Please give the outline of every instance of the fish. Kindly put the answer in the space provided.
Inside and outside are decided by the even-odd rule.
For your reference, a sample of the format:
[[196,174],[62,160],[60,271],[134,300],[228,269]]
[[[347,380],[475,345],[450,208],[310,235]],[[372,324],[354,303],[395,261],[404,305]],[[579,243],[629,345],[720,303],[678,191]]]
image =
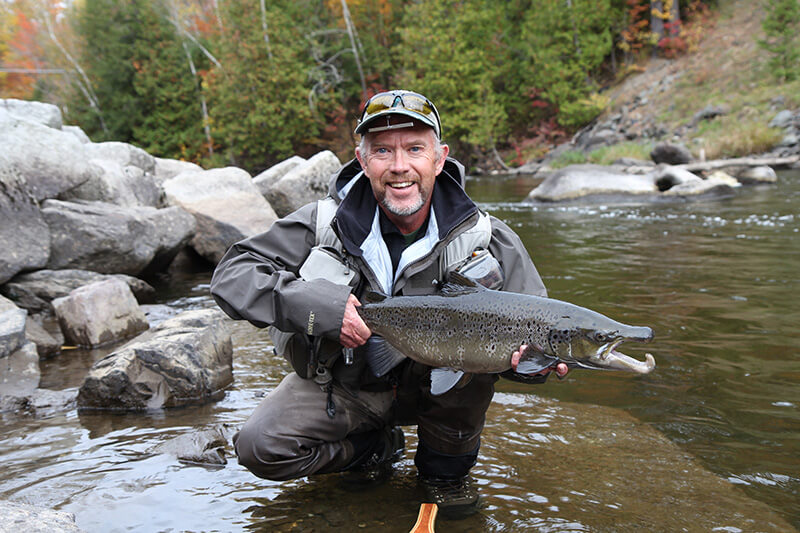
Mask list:
[[655,369],[655,358],[648,352],[644,362],[616,350],[625,341],[650,342],[655,334],[650,327],[623,324],[592,310],[556,299],[489,289],[458,273],[452,273],[438,294],[419,296],[388,296],[375,292],[368,293],[357,311],[374,335],[367,340],[366,357],[369,367],[376,376],[383,376],[407,357],[431,367],[431,393],[437,395],[444,394],[469,374],[500,373],[512,368],[512,353],[527,344],[515,371],[524,374],[535,374],[562,362],[573,368],[615,370],[646,374]]

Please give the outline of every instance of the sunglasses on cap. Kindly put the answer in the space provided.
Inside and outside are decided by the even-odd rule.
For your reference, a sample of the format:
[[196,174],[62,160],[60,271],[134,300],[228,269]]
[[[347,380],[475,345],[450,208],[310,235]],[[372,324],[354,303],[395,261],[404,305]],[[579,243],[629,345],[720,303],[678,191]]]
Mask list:
[[[367,101],[355,132],[362,135],[367,132],[375,132],[410,126],[414,123],[407,123],[390,125],[388,121],[388,115],[397,114],[415,118],[434,129],[436,136],[441,139],[441,122],[438,112],[432,102],[424,96],[414,92],[401,90],[396,90],[376,94]],[[386,126],[379,126],[369,127],[367,126],[380,116],[387,116]]]

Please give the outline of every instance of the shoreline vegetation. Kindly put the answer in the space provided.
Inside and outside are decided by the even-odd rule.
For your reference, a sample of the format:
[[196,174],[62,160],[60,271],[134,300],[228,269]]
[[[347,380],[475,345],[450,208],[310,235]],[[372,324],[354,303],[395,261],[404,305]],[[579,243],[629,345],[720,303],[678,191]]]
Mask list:
[[71,4],[14,0],[0,4],[0,44],[0,78],[0,97],[47,102],[59,106],[67,123],[79,126],[93,142],[115,141],[133,144],[158,157],[190,161],[208,169],[236,165],[254,175],[294,155],[305,158],[327,149],[343,160],[351,158],[357,109],[364,97],[388,87],[405,87],[424,93],[437,103],[444,118],[444,134],[454,153],[474,173],[492,173],[539,163],[554,168],[580,163],[608,164],[620,158],[644,159],[657,142],[684,143],[696,161],[766,154],[785,157],[784,148],[798,145],[796,135],[770,123],[780,111],[796,112],[800,108],[799,11],[796,0],[770,0],[763,5],[742,1],[652,0],[585,2],[524,2],[379,1],[274,1],[249,9],[235,2],[194,3],[181,0],[134,0],[123,5],[109,0],[92,0]]

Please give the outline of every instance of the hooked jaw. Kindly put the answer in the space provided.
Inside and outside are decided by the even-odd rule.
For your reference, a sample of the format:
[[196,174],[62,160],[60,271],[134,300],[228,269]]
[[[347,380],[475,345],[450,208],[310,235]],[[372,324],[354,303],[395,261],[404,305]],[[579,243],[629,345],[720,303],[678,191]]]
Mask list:
[[642,374],[646,374],[652,371],[656,366],[654,358],[650,353],[645,353],[645,361],[640,361],[620,352],[616,351],[616,347],[627,340],[631,340],[639,342],[649,342],[653,337],[653,333],[651,329],[646,327],[641,327],[628,336],[624,336],[602,346],[598,350],[596,354],[596,358],[600,368],[627,371]]

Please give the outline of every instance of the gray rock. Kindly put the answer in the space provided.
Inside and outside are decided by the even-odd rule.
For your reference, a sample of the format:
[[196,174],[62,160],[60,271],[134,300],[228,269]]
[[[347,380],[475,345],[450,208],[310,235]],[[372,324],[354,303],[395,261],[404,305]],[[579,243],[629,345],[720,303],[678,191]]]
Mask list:
[[7,357],[21,348],[26,342],[25,333],[27,312],[17,307],[12,301],[0,296],[0,359]]
[[797,134],[793,133],[788,133],[790,134],[785,135],[779,145],[779,146],[784,147],[789,147],[794,146],[800,143],[800,138]]
[[304,158],[295,155],[277,164],[262,172],[253,178],[254,183],[263,196],[265,195],[269,188],[278,181],[292,169],[306,162]]
[[794,119],[793,113],[789,110],[781,110],[769,123],[769,127],[778,128],[782,129],[793,125]]
[[175,206],[179,206],[193,215],[197,222],[197,230],[190,243],[193,249],[211,262],[216,263],[220,260],[230,245],[244,238],[267,230],[277,218],[273,209],[260,193],[247,172],[234,167],[197,172],[184,172],[163,183],[167,204]]
[[668,165],[659,165],[651,174],[654,183],[659,191],[667,191],[676,186],[686,183],[703,181],[702,178],[682,168]]
[[152,449],[153,453],[167,454],[175,456],[179,461],[194,464],[221,465],[228,464],[224,453],[233,430],[226,426],[219,426],[212,428],[195,431],[176,437],[158,445]]
[[48,200],[43,203],[42,213],[51,231],[51,252],[47,265],[48,269],[61,269],[74,268],[104,273],[121,273],[135,275],[147,271],[158,271],[166,267],[178,252],[195,233],[195,218],[178,207],[159,209],[151,207],[123,207],[100,202],[69,202]]
[[0,111],[0,154],[4,154],[8,162],[24,177],[27,189],[36,201],[53,198],[93,177],[98,170],[95,166],[89,164],[84,151],[84,145],[71,134],[39,124],[15,119]]
[[68,125],[64,125],[61,130],[72,135],[82,144],[87,144],[91,142],[91,140],[85,132],[78,126]]
[[39,356],[35,344],[27,341],[22,347],[3,359],[0,364],[0,396],[26,396],[32,394],[39,384],[40,379]]
[[621,195],[639,195],[654,194],[658,192],[653,180],[650,176],[629,174],[616,171],[608,167],[596,165],[571,165],[552,173],[539,185],[528,194],[527,201],[540,202],[554,202],[574,200],[589,196],[604,195],[616,196]]
[[0,99],[0,107],[14,118],[43,125],[56,130],[61,130],[63,124],[61,111],[57,106],[50,104],[40,102],[19,100],[15,99]]
[[52,303],[66,342],[83,347],[96,347],[132,337],[148,329],[149,324],[127,284],[117,279],[109,279],[90,284],[71,291],[68,296],[55,299]]
[[41,359],[50,357],[59,353],[64,341],[63,336],[59,339],[50,334],[47,330],[35,320],[30,317],[26,319],[25,334],[27,341],[34,343],[40,358]]
[[123,166],[119,162],[108,159],[91,159],[90,162],[98,167],[99,171],[91,178],[82,184],[62,194],[59,198],[63,200],[74,200],[97,201],[123,206],[157,206],[160,198],[160,190],[152,173],[147,173],[139,167],[131,165]]
[[12,300],[18,306],[27,310],[32,313],[39,313],[52,314],[52,308],[50,302],[54,299],[68,295],[74,289],[95,282],[113,278],[120,279],[128,285],[139,303],[147,303],[153,301],[155,294],[155,289],[145,281],[134,277],[122,274],[103,274],[86,270],[70,269],[62,270],[42,270],[18,275],[0,288],[0,292]]
[[78,409],[119,410],[142,410],[174,407],[203,403],[221,398],[224,394],[224,388],[232,383],[232,342],[225,315],[216,308],[186,312],[161,324],[94,364],[79,391]]
[[186,161],[161,158],[155,158],[155,173],[154,178],[156,183],[160,186],[163,182],[176,176],[181,173],[186,171],[199,172],[204,170],[199,165]]
[[264,195],[275,210],[278,215],[282,217],[309,203],[325,197],[328,193],[328,183],[332,175],[339,170],[341,164],[337,157],[330,151],[323,151],[310,158],[304,163],[296,166],[270,187]]
[[91,143],[85,146],[85,154],[88,159],[102,159],[115,161],[123,167],[130,166],[134,166],[151,175],[155,175],[155,169],[156,165],[155,158],[140,148],[126,143],[118,142],[105,142],[101,143]]
[[708,197],[727,197],[735,195],[735,190],[727,181],[716,179],[701,180],[682,183],[662,193],[663,197],[671,198]]
[[658,164],[664,163],[670,165],[676,165],[689,163],[692,159],[691,153],[684,145],[663,142],[656,145],[651,152],[651,159]]
[[70,389],[58,391],[38,388],[25,395],[0,395],[0,413],[12,413],[18,416],[31,416],[39,418],[71,410],[76,407],[77,389]]
[[50,247],[50,235],[49,228],[43,218],[35,199],[29,192],[21,171],[5,154],[0,146],[0,285],[19,272],[44,267],[48,259]]
[[82,531],[75,522],[74,514],[16,502],[6,501],[0,501],[0,531],[11,533],[78,533]]
[[712,119],[726,114],[729,112],[727,107],[719,105],[708,105],[694,115],[690,123],[692,127],[696,126],[700,121]]
[[745,167],[735,173],[735,176],[740,183],[744,184],[777,183],[777,174],[770,166],[760,166],[758,167]]

